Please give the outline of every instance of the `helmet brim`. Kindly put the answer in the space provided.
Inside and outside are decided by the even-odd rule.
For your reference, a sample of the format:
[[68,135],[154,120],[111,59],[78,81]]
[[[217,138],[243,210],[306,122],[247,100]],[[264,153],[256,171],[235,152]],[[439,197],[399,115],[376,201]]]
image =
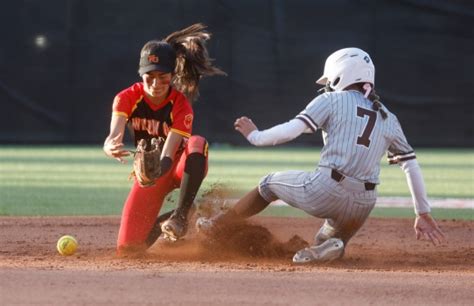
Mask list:
[[319,78],[316,82],[316,84],[324,85],[328,84],[327,83],[328,78],[325,76],[323,76]]

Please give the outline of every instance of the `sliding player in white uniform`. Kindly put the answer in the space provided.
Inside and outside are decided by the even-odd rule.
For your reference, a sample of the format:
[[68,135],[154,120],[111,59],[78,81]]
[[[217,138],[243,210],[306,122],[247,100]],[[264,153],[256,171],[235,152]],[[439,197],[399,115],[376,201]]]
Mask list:
[[292,120],[260,132],[250,118],[244,117],[238,118],[235,123],[235,128],[247,138],[250,143],[256,146],[276,145],[290,141],[305,132],[314,132],[318,129],[322,129],[324,143],[318,168],[313,171],[288,171],[272,173],[263,178],[257,187],[242,198],[228,212],[209,219],[199,218],[197,228],[208,233],[232,221],[249,217],[263,210],[270,202],[280,199],[292,206],[303,210],[314,217],[325,218],[325,222],[315,237],[314,246],[298,251],[293,258],[293,262],[300,263],[327,261],[342,257],[348,241],[362,226],[376,203],[376,187],[379,183],[380,161],[387,151],[390,164],[398,164],[404,170],[413,201],[416,214],[415,229],[417,239],[423,236],[437,245],[444,240],[444,235],[430,214],[430,205],[427,198],[423,178],[413,150],[407,141],[397,118],[379,101],[374,89],[375,68],[369,55],[362,50],[355,48],[347,48],[336,51],[327,58],[323,76],[316,82],[325,86],[325,93],[318,96],[301,112]]

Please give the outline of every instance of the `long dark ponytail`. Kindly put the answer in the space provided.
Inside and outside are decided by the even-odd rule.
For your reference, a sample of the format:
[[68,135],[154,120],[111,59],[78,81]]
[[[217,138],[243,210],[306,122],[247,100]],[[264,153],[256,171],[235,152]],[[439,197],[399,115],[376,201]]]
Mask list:
[[206,41],[210,39],[211,34],[204,30],[207,27],[199,22],[179,31],[174,32],[167,36],[164,40],[172,46],[176,52],[176,66],[172,83],[174,87],[185,95],[192,102],[196,100],[199,95],[199,91],[198,87],[200,78],[205,76],[220,75],[226,75],[226,73],[212,64],[212,60],[209,56],[206,46]]
[[374,88],[372,88],[367,98],[373,103],[372,105],[372,109],[380,112],[383,119],[385,119],[387,118],[387,114],[383,108],[382,109],[382,105],[380,101],[380,97],[376,92]]

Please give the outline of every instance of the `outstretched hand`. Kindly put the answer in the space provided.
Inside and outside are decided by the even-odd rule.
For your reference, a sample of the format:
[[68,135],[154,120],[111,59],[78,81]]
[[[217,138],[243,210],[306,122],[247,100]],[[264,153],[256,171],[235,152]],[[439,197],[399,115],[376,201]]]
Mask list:
[[106,155],[117,160],[122,163],[126,163],[126,160],[122,158],[127,156],[131,153],[127,150],[123,149],[124,145],[121,140],[121,136],[120,134],[115,137],[110,139],[107,139],[104,145],[103,149]]
[[430,240],[435,246],[440,244],[445,241],[445,236],[439,227],[436,222],[429,213],[425,213],[416,217],[414,227],[416,234],[417,241],[418,240],[423,237]]
[[234,124],[234,128],[238,131],[246,138],[252,131],[257,130],[257,128],[250,118],[243,116],[244,117],[237,118]]

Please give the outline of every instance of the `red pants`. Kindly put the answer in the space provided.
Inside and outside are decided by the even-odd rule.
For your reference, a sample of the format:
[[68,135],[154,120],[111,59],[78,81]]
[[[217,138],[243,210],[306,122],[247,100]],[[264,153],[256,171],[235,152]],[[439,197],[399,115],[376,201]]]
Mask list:
[[183,176],[187,156],[192,153],[202,153],[206,158],[205,176],[207,173],[207,164],[208,160],[207,147],[207,142],[203,137],[197,136],[191,136],[188,140],[184,150],[174,161],[172,169],[166,174],[156,180],[155,185],[148,187],[141,187],[135,180],[124,206],[121,221],[117,244],[118,249],[126,247],[142,247],[158,215],[163,204],[164,198],[173,190],[179,187]]

